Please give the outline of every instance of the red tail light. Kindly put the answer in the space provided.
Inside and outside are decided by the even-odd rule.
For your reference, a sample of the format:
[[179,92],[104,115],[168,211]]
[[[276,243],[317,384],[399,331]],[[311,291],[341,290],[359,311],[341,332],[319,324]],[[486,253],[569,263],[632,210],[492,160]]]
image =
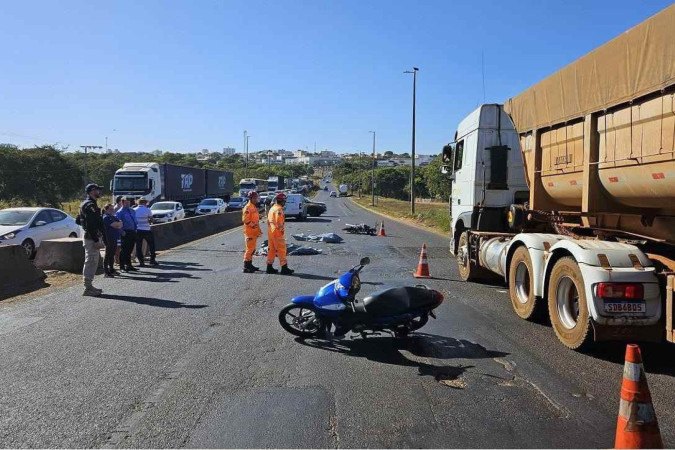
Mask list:
[[642,284],[638,283],[606,283],[602,282],[597,285],[597,295],[602,298],[611,299],[638,299],[642,300],[644,297],[644,288]]
[[440,305],[443,301],[444,300],[444,296],[438,291],[434,290],[432,290],[434,300]]

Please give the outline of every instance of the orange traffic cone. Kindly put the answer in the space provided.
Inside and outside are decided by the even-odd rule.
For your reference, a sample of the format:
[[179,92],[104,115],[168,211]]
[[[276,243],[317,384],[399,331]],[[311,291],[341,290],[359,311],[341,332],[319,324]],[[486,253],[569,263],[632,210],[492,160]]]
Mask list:
[[386,237],[385,229],[383,221],[382,220],[381,225],[377,236]]
[[414,273],[414,278],[430,278],[429,268],[427,259],[427,255],[426,244],[423,244],[421,251],[416,273]]
[[652,404],[651,397],[642,363],[641,354],[639,346],[634,344],[628,344],[626,351],[620,402],[615,441],[615,448],[663,448],[663,443],[654,409]]

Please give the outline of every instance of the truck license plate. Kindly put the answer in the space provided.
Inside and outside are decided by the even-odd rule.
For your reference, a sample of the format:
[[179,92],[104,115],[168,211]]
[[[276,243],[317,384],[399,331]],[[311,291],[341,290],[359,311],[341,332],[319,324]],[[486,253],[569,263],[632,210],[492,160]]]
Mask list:
[[646,306],[644,302],[614,302],[612,303],[605,303],[605,312],[612,313],[646,313]]

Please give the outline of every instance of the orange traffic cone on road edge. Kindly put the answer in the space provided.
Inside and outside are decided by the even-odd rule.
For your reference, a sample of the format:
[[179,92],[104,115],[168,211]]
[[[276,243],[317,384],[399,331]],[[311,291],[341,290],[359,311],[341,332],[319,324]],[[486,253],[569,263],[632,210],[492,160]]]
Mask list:
[[427,255],[426,244],[423,244],[421,251],[419,260],[416,272],[414,274],[414,278],[430,278],[429,265],[428,267]]
[[663,448],[663,443],[654,409],[652,404],[651,397],[642,363],[640,348],[635,344],[627,344],[620,398],[620,403],[615,440],[615,448],[627,449],[648,448]]
[[377,235],[377,236],[386,237],[385,229],[383,220],[381,223],[381,225],[379,231]]

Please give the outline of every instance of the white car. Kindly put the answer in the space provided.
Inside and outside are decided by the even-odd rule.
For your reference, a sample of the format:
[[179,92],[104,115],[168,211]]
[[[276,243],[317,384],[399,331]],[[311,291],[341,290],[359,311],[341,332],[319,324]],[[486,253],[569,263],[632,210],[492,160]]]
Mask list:
[[195,215],[200,215],[217,214],[226,212],[227,207],[227,203],[223,199],[219,198],[206,198],[201,201],[195,210]]
[[0,244],[11,245],[22,245],[29,257],[33,256],[43,240],[70,237],[80,238],[83,234],[83,230],[76,223],[74,218],[60,210],[51,208],[29,207],[22,208],[10,208],[0,210]]
[[184,219],[186,215],[184,208],[180,202],[168,201],[163,201],[152,204],[151,208],[154,223],[161,223],[174,221]]
[[284,212],[286,217],[294,217],[299,220],[304,220],[308,217],[307,208],[307,204],[303,195],[301,194],[288,194],[287,197],[286,203],[284,207]]
[[337,192],[335,191],[331,191],[329,195],[329,197],[333,197],[337,198],[338,196]]

